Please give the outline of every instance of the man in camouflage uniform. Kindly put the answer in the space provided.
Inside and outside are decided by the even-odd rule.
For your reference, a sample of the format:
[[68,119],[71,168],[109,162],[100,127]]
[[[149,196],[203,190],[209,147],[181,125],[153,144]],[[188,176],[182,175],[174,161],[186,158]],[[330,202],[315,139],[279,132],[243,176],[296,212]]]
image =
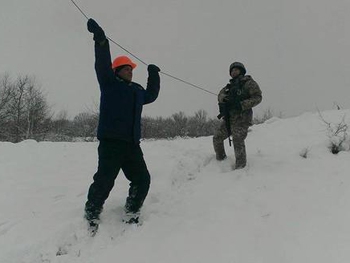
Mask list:
[[252,108],[257,105],[262,101],[262,93],[257,83],[253,80],[251,76],[246,75],[246,70],[243,64],[239,62],[235,62],[230,65],[229,73],[232,78],[228,84],[221,90],[218,96],[219,108],[220,112],[218,118],[223,120],[219,128],[213,138],[213,144],[216,155],[216,159],[220,161],[226,159],[226,155],[223,141],[231,135],[236,159],[235,169],[240,169],[246,166],[247,161],[246,154],[245,144],[244,140],[247,138],[248,129],[252,124],[253,113]]

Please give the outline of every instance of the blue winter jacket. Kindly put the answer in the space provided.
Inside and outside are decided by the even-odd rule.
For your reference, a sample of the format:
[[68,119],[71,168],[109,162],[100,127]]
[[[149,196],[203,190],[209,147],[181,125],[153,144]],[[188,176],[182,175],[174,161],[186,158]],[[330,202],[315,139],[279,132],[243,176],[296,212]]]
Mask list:
[[155,101],[158,96],[160,85],[160,79],[158,73],[149,74],[147,86],[146,90],[139,84],[132,82],[128,82],[116,77],[111,67],[111,58],[108,40],[103,44],[95,43],[95,69],[101,92],[100,101],[100,111],[97,137],[99,140],[110,139],[115,139],[122,140],[138,144],[141,136],[141,116],[143,105]]

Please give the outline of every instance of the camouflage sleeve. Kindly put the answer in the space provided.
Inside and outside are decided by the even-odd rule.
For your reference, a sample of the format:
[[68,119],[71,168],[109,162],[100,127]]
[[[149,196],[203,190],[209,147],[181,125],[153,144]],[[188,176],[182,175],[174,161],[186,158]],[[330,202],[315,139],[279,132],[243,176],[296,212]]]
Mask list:
[[245,110],[252,108],[259,104],[262,100],[262,93],[259,86],[255,81],[251,79],[252,80],[247,81],[245,84],[250,96],[248,99],[241,101],[242,109]]
[[221,89],[218,95],[218,101],[219,103],[223,103],[224,101],[224,99],[227,95],[226,90],[225,92],[226,87],[225,87]]

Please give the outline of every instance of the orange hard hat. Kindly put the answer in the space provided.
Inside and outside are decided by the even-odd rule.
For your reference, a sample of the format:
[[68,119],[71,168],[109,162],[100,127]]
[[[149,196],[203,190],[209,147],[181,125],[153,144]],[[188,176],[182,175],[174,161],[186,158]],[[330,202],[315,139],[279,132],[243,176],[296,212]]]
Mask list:
[[121,66],[128,65],[132,67],[133,70],[137,65],[130,60],[131,59],[126,56],[120,56],[115,58],[112,64],[112,69],[114,69]]

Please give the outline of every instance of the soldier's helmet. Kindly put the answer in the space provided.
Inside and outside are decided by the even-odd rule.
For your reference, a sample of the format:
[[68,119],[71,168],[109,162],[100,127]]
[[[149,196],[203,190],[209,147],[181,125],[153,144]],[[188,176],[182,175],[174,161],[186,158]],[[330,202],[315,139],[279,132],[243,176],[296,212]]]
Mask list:
[[231,76],[231,73],[234,67],[235,68],[239,68],[241,71],[242,75],[245,75],[246,73],[246,69],[244,65],[242,64],[244,63],[239,62],[235,62],[231,64],[229,68],[229,73]]

